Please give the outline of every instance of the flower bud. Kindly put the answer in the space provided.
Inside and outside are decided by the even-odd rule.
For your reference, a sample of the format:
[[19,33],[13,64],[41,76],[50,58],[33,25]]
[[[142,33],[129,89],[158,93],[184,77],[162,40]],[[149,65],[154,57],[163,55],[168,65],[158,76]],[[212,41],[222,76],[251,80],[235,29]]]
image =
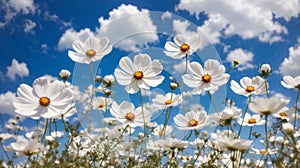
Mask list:
[[68,70],[62,69],[59,74],[60,78],[61,78],[65,81],[68,80],[71,74]]
[[113,85],[115,80],[113,75],[106,75],[103,79],[106,85],[111,86]]
[[269,64],[263,64],[260,69],[260,71],[259,69],[260,75],[261,75],[265,77],[269,76],[271,72],[271,68]]

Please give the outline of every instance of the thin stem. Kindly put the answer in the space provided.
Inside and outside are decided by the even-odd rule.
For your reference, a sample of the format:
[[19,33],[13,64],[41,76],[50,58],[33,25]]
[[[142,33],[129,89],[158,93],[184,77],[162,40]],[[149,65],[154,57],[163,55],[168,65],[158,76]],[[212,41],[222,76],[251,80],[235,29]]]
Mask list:
[[267,98],[269,98],[268,88],[267,79],[265,76],[264,82],[266,91]]
[[265,134],[266,138],[266,153],[267,151],[266,158],[266,163],[268,160],[268,150],[269,146],[268,137],[268,132],[267,128],[268,122],[268,114],[266,114],[265,117],[266,122],[265,123],[265,132],[266,136]]
[[143,106],[142,95],[142,89],[141,88],[139,89],[140,95],[140,104],[142,111],[142,115],[144,123],[144,138],[146,135],[146,124],[144,112]]
[[8,160],[11,161],[11,160],[8,155],[7,151],[6,151],[2,142],[2,140],[0,140],[0,144]]
[[90,72],[91,80],[92,88],[91,95],[90,106],[92,106],[94,95],[94,86],[95,88],[94,83],[94,79],[92,65],[92,61],[90,64]]
[[300,89],[298,89],[298,92],[296,98],[295,110],[294,119],[294,131],[296,131],[297,118],[298,110],[298,103],[300,91]]
[[185,64],[186,62],[184,73],[185,75],[187,73],[188,65],[188,54],[186,54],[185,59]]
[[245,110],[245,111],[242,118],[242,123],[240,125],[237,137],[238,138],[241,132],[244,121],[245,115],[247,113],[249,105],[251,101],[251,94],[248,98],[248,102],[246,107]]
[[208,92],[209,98],[212,105],[215,111],[215,112],[219,113],[218,112],[216,105],[215,106],[214,102],[212,98],[212,96],[209,90]]
[[250,140],[251,139],[252,129],[253,127],[251,125],[249,135],[248,139]]
[[46,119],[45,127],[43,135],[41,139],[41,141],[42,143],[44,139],[47,131],[48,123],[48,119]]

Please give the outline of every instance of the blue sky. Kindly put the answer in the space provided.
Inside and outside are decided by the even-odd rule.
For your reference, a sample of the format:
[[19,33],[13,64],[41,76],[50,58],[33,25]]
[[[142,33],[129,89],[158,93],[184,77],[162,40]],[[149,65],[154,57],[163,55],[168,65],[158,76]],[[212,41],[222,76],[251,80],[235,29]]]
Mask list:
[[[0,0],[0,44],[1,48],[0,75],[0,114],[13,114],[12,101],[18,86],[22,83],[32,84],[33,80],[46,74],[56,77],[62,68],[73,72],[75,64],[67,55],[67,51],[71,46],[74,40],[85,40],[91,33],[99,37],[108,36],[115,45],[112,54],[100,63],[100,68],[104,70],[109,63],[114,64],[123,56],[127,55],[153,47],[162,48],[166,40],[172,40],[172,36],[178,33],[189,34],[191,26],[195,32],[203,34],[208,40],[211,46],[215,47],[220,59],[228,69],[234,57],[242,62],[231,74],[231,80],[238,80],[244,76],[252,77],[258,74],[259,64],[269,63],[274,71],[270,79],[271,93],[279,97],[294,98],[296,94],[291,90],[284,89],[280,84],[283,75],[300,76],[300,2],[296,0],[263,0],[259,1],[243,0],[238,1],[234,0],[179,0],[163,1],[159,0],[127,1],[111,1],[91,0],[86,3],[78,0],[69,1],[55,0],[45,1],[23,0]],[[235,95],[227,85],[227,94],[234,99],[246,101],[244,97]],[[135,32],[153,32],[149,33],[143,33],[139,36],[131,38],[126,37]],[[167,34],[161,34],[160,30],[166,30]],[[110,66],[108,71],[112,71],[113,66]],[[125,17],[131,15],[131,19]],[[155,19],[155,15],[160,17]]]

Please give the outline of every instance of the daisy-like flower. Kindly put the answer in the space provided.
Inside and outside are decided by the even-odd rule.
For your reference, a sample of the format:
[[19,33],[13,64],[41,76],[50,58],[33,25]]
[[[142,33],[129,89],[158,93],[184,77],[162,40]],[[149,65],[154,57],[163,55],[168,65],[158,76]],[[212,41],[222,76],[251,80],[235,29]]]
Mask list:
[[106,111],[109,107],[113,101],[113,99],[109,98],[107,98],[99,96],[99,98],[98,96],[94,102],[93,100],[93,108],[101,111]]
[[291,76],[284,76],[283,79],[283,81],[281,81],[282,86],[284,86],[286,88],[295,88],[300,90],[300,76],[298,76],[294,78]]
[[195,94],[202,94],[206,91],[210,91],[210,93],[214,93],[219,87],[220,86],[226,84],[229,78],[229,74],[225,73],[225,66],[221,65],[219,61],[211,59],[208,59],[204,64],[204,68],[197,62],[193,62],[189,64],[189,68],[190,74],[186,74],[182,76],[183,80],[184,83],[188,86],[194,88],[192,92]]
[[205,111],[200,111],[196,112],[194,111],[190,111],[185,114],[186,115],[179,114],[174,117],[174,121],[179,130],[197,130],[201,129],[205,126],[206,122],[206,118],[207,116]]
[[173,130],[173,127],[168,125],[167,124],[165,128],[164,129],[164,125],[161,124],[159,125],[155,128],[154,127],[153,134],[157,136],[162,136],[163,134],[166,135],[170,134]]
[[150,89],[150,86],[155,87],[162,83],[165,77],[161,76],[157,76],[162,72],[163,68],[161,64],[158,60],[154,60],[152,61],[150,56],[146,54],[139,54],[134,57],[133,63],[129,57],[124,57],[120,60],[119,65],[121,69],[117,68],[114,73],[115,76],[117,80],[120,85],[125,85],[126,87],[125,88],[128,93],[132,94],[136,93],[141,89]]
[[261,115],[266,115],[273,114],[278,112],[289,103],[289,100],[285,99],[279,99],[275,97],[267,98],[262,98],[258,97],[258,98],[253,99],[249,105],[249,109],[252,111]]
[[[127,101],[123,101],[119,106],[116,102],[113,102],[110,111],[112,115],[113,116],[120,122],[124,124],[122,125],[129,125],[130,127],[143,126],[145,122],[149,122],[151,117],[151,113],[146,110],[146,109],[142,109],[142,107],[135,108],[133,104]],[[143,118],[143,113],[144,111],[144,116]]]
[[217,140],[217,144],[221,149],[225,149],[229,150],[245,152],[251,148],[252,140],[236,139],[235,139],[231,137],[226,137],[226,136]]
[[74,61],[80,63],[84,63],[89,64],[96,61],[101,60],[104,56],[108,54],[112,51],[112,47],[109,43],[109,39],[106,37],[99,39],[95,37],[92,36],[88,38],[84,43],[78,40],[74,41],[73,46],[73,48],[75,51],[76,52],[68,50],[68,56]]
[[236,119],[240,117],[242,113],[242,110],[237,108],[238,107],[233,106],[231,107],[227,107],[224,109],[219,113],[215,113],[209,116],[209,121],[212,126],[215,126],[217,124],[223,125],[227,125],[231,123],[231,121]]
[[248,97],[249,95],[256,94],[265,94],[266,92],[265,86],[264,79],[258,76],[254,77],[252,79],[248,77],[243,77],[240,81],[241,87],[236,81],[232,80],[230,83],[231,85],[231,89],[237,94],[243,95]]
[[17,96],[13,103],[15,108],[15,112],[19,114],[24,116],[37,118],[39,117],[48,118],[52,118],[60,115],[65,112],[65,108],[72,104],[73,99],[73,95],[71,89],[65,87],[63,83],[57,80],[50,82],[46,77],[40,77],[33,82],[33,87],[31,87],[26,84],[21,84],[17,91]]
[[198,35],[188,39],[189,38],[186,38],[182,35],[176,35],[174,38],[174,42],[168,41],[166,42],[165,47],[166,51],[164,51],[165,54],[170,57],[174,59],[180,59],[185,56],[190,55],[197,51],[197,50],[201,48],[202,44],[201,43],[201,37]]
[[178,106],[182,101],[182,97],[179,95],[177,95],[173,93],[167,93],[166,95],[162,95],[160,94],[156,95],[156,96],[153,100],[153,105],[157,107],[159,109],[165,109],[171,106],[174,107],[174,106]]
[[260,115],[259,114],[255,114],[251,116],[249,113],[246,113],[244,119],[244,120],[241,118],[238,119],[238,123],[241,125],[242,124],[244,126],[248,126],[261,125],[265,124],[265,120],[262,120]]
[[286,122],[293,121],[295,117],[294,115],[295,109],[296,108],[286,108],[288,107],[284,108],[276,113],[273,114],[273,117],[280,119],[283,121],[288,121]]
[[267,77],[270,76],[271,72],[271,68],[269,64],[263,64],[260,68],[259,72],[261,76]]
[[173,138],[167,137],[169,138],[158,140],[158,144],[163,148],[170,149],[177,149],[181,150],[186,148],[189,144],[188,141],[183,141],[179,139]]
[[59,74],[60,78],[64,80],[64,81],[68,80],[71,74],[71,72],[67,70],[63,69],[62,69]]
[[9,151],[16,152],[17,156],[32,156],[33,154],[37,154],[41,152],[46,150],[46,147],[42,144],[36,139],[26,139],[22,137],[19,137],[16,142],[13,142],[8,146],[4,148]]

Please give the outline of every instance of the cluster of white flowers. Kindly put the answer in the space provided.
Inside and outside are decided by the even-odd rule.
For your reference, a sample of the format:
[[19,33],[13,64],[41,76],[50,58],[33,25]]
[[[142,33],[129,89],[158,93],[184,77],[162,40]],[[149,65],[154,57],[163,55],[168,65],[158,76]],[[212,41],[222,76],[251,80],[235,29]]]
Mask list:
[[[132,60],[128,56],[120,58],[119,65],[112,74],[95,77],[83,94],[78,87],[67,82],[72,74],[67,70],[62,70],[59,74],[62,80],[51,81],[45,77],[36,78],[32,86],[21,84],[17,91],[17,96],[13,103],[17,117],[5,123],[6,133],[0,133],[0,144],[4,155],[0,160],[3,167],[264,167],[278,167],[299,167],[300,147],[300,131],[297,125],[299,118],[298,98],[300,91],[300,77],[284,76],[281,84],[286,88],[294,88],[298,93],[295,106],[288,107],[290,100],[282,99],[269,95],[268,77],[272,71],[269,64],[263,64],[259,70],[260,76],[250,77],[246,76],[241,78],[239,83],[233,80],[229,81],[231,90],[238,95],[242,95],[248,100],[247,105],[243,108],[242,104],[235,104],[232,99],[227,98],[222,109],[215,108],[215,113],[209,113],[203,108],[181,108],[188,103],[185,97],[185,93],[198,96],[204,96],[209,95],[209,100],[213,104],[212,94],[216,93],[220,87],[228,83],[230,76],[225,67],[218,60],[208,59],[202,64],[195,61],[189,63],[187,58],[202,48],[200,35],[190,39],[182,35],[177,35],[173,38],[175,43],[169,41],[165,43],[165,55],[175,59],[186,57],[186,69],[182,75],[182,83],[176,81],[173,77],[169,77],[169,90],[164,94],[157,93],[148,103],[143,100],[143,93],[168,81],[168,76],[164,76],[162,63],[145,53],[136,54]],[[89,64],[100,60],[113,50],[108,38],[99,39],[90,36],[85,42],[77,41],[73,42],[73,51],[68,52],[69,57],[75,62]],[[140,94],[137,102],[125,100],[119,101],[115,99],[119,94],[113,89],[116,83],[124,87],[125,91],[131,95]],[[30,118],[36,121],[36,127],[27,132],[30,128],[22,128],[21,116]],[[95,112],[105,115],[99,115],[98,122],[105,126],[95,126],[93,122]],[[81,128],[81,121],[88,117],[88,128]],[[179,91],[181,85],[188,86],[192,91]],[[14,161],[14,157],[25,157],[25,160]],[[77,111],[81,111],[82,116],[78,118],[74,115]],[[154,116],[160,111],[158,121]],[[234,67],[239,65],[235,59]],[[213,132],[208,132],[214,128],[218,128]],[[80,107],[74,105],[82,104]]]

